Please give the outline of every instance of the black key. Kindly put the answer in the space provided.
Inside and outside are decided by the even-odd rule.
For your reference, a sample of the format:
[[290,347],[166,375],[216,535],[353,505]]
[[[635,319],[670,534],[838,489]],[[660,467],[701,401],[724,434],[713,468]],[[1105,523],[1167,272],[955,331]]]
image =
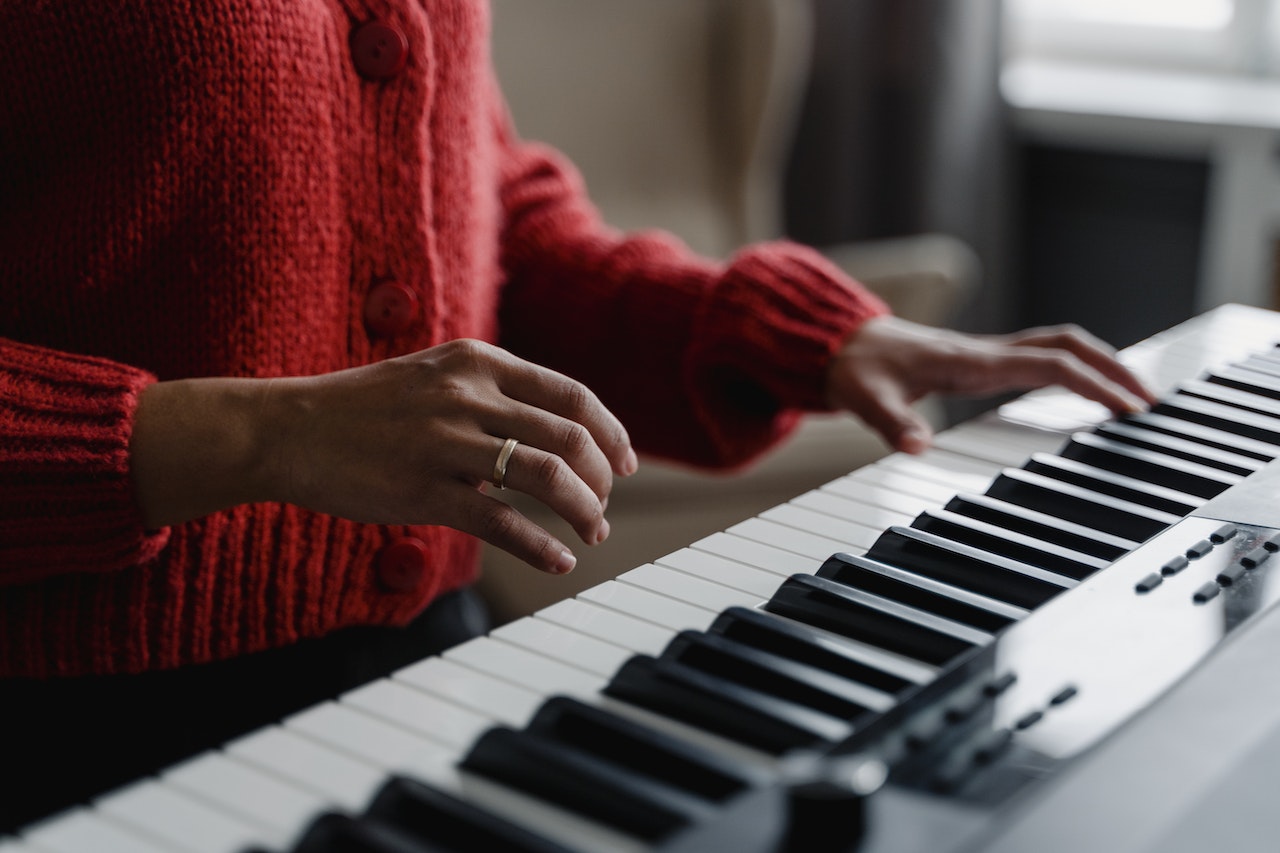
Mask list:
[[894,704],[891,696],[859,684],[835,677],[829,673],[741,644],[720,635],[684,630],[671,641],[661,655],[662,659],[677,662],[726,679],[740,685],[856,724],[868,717],[871,710],[884,711]]
[[1075,579],[1080,580],[1109,565],[1111,561],[1076,551],[1011,530],[944,510],[933,510],[920,514],[910,525],[915,528]]
[[918,573],[928,577],[1027,609],[1034,609],[1064,590],[1075,585],[1074,581],[1056,574],[921,531],[895,526],[880,535],[867,554],[870,559]]
[[1280,400],[1280,375],[1274,373],[1251,370],[1246,368],[1233,366],[1218,371],[1206,377],[1206,381],[1243,391],[1268,397],[1274,400]]
[[852,730],[848,723],[713,676],[688,666],[647,656],[634,656],[623,665],[603,691],[607,695],[668,716],[773,754],[835,742],[849,735]]
[[459,766],[468,772],[494,780],[536,798],[550,802],[647,841],[657,841],[712,814],[705,804],[646,778],[626,771],[594,755],[563,744],[540,733],[497,727],[485,732],[474,744]]
[[988,523],[997,528],[1011,530],[1110,562],[1115,560],[1137,547],[1138,542],[1117,536],[988,496],[958,495],[946,504],[947,511]]
[[796,575],[784,582],[763,608],[767,611],[931,664],[940,665],[988,640],[990,636],[963,626],[950,624],[929,614],[845,586],[827,579],[804,575]]
[[899,694],[916,683],[891,661],[858,644],[848,642],[846,638],[758,610],[742,607],[732,607],[723,612],[708,630],[739,642],[831,673],[893,695]]
[[1143,412],[1124,416],[1118,423],[1136,426],[1148,431],[1188,440],[1210,448],[1266,462],[1280,456],[1280,446],[1239,435],[1235,433],[1190,421],[1149,412]]
[[1243,411],[1265,416],[1274,417],[1280,416],[1280,404],[1265,396],[1210,382],[1194,380],[1185,383],[1178,388],[1179,393],[1233,407]]
[[1061,457],[1047,454],[1035,454],[1025,467],[1026,471],[1040,474],[1127,501],[1179,516],[1185,516],[1203,504],[1205,499],[1129,477]]
[[1280,444],[1280,419],[1252,413],[1233,407],[1187,395],[1178,394],[1152,407],[1151,412],[1201,424],[1273,445]]
[[403,777],[393,777],[381,788],[366,812],[368,817],[378,822],[392,826],[408,835],[448,851],[502,850],[514,853],[569,853],[567,848],[512,823],[501,817],[419,781]]
[[356,818],[341,813],[327,813],[314,820],[303,836],[292,849],[292,853],[453,853],[453,848],[441,846],[406,835],[401,831],[380,821]]
[[1266,463],[1260,459],[1150,429],[1143,428],[1133,423],[1111,422],[1100,425],[1095,434],[1113,441],[1163,453],[1167,455],[1215,468],[1243,477],[1260,470]]
[[1071,459],[1111,472],[1206,499],[1214,497],[1242,480],[1244,475],[1233,474],[1153,450],[1113,441],[1103,436],[1086,433],[1074,435],[1061,452],[1063,458]]
[[1182,516],[1156,510],[1035,473],[1018,469],[1007,469],[996,478],[988,491],[989,495],[1013,504],[1026,506],[1032,509],[1133,541],[1142,542],[1180,520]]

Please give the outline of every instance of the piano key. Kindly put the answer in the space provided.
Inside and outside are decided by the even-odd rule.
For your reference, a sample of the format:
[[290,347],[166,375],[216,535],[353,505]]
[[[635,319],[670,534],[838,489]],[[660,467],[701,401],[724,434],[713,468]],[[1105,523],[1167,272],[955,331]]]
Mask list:
[[1180,394],[1207,400],[1236,408],[1242,411],[1273,418],[1280,416],[1280,403],[1266,396],[1211,382],[1200,380],[1189,380],[1178,389]]
[[262,838],[263,828],[211,807],[185,794],[152,780],[145,780],[111,793],[97,800],[94,805],[99,812],[175,850],[191,853],[224,853],[247,847]]
[[324,814],[311,823],[304,835],[289,853],[449,853],[445,848],[426,842],[422,842],[379,820],[366,818],[359,818],[344,814],[331,812]]
[[1180,394],[1176,394],[1152,407],[1152,413],[1200,424],[1272,445],[1280,444],[1280,419],[1256,414],[1201,398]]
[[1034,609],[1062,592],[1077,585],[1076,580],[922,531],[894,526],[884,533],[866,555],[871,560],[897,567],[1024,608]]
[[1193,511],[1205,502],[1203,498],[1149,483],[1061,457],[1044,454],[1035,454],[1025,467],[1027,472],[1040,474],[1130,502],[1140,504],[1181,517]]
[[520,619],[492,631],[490,636],[517,646],[536,650],[563,660],[572,661],[578,666],[600,676],[609,676],[628,657],[632,654],[633,650],[594,638],[545,619]]
[[781,524],[757,517],[740,523],[728,529],[735,535],[796,553],[815,561],[820,561],[831,553],[845,549],[846,545],[841,541],[815,535]]
[[617,582],[658,593],[692,605],[716,611],[735,605],[751,606],[763,600],[754,594],[699,578],[668,568],[647,564],[618,575]]
[[392,678],[512,725],[522,725],[532,714],[542,699],[540,692],[517,686],[441,657],[430,657],[393,673]]
[[855,522],[846,520],[812,510],[793,502],[775,507],[763,513],[758,517],[841,543],[842,550],[862,550],[869,546],[878,534],[877,529]]
[[821,487],[822,491],[833,493],[853,500],[912,516],[925,509],[937,506],[940,499],[905,494],[896,491],[885,489],[858,479],[852,475],[832,481]]
[[863,557],[845,554],[837,554],[828,559],[816,575],[863,591],[884,597],[993,634],[1026,616],[1030,612],[1025,609],[948,584]]
[[959,427],[937,434],[934,438],[934,446],[960,455],[988,461],[1004,466],[1020,466],[1035,452],[1056,448],[1064,440],[1062,435],[1055,433],[1045,433],[1053,438],[1035,447],[1003,441],[1004,436],[964,429]]
[[1246,392],[1268,397],[1275,400],[1280,400],[1280,375],[1269,371],[1261,372],[1243,367],[1230,366],[1216,371],[1206,377],[1205,381]]
[[816,571],[817,564],[804,556],[777,548],[730,533],[720,532],[692,543],[691,548],[777,574],[785,577],[795,573]]
[[890,525],[900,523],[906,523],[913,515],[908,512],[874,505],[829,491],[817,489],[796,497],[789,504],[827,515],[837,519],[854,522],[876,533]]
[[1102,435],[1078,434],[1063,448],[1062,456],[1119,474],[1207,499],[1244,480],[1242,475],[1234,474],[1147,448],[1133,446],[1112,440]]
[[444,657],[520,686],[544,693],[564,692],[576,695],[593,695],[599,686],[602,679],[583,670],[521,648],[483,637],[462,644],[446,651]]
[[753,594],[762,600],[770,596],[779,582],[776,574],[732,561],[690,548],[686,548],[655,560],[655,564]]
[[535,618],[552,622],[622,647],[632,652],[658,654],[670,636],[670,632],[650,622],[640,620],[613,610],[609,610],[580,599],[567,599],[536,612]]
[[687,628],[701,629],[711,622],[713,611],[695,606],[630,585],[611,581],[588,589],[578,595],[579,599],[676,631]]
[[11,841],[0,844],[0,853],[166,853],[161,842],[150,840],[130,829],[120,825],[87,808],[80,808],[29,828],[23,834],[23,838],[30,846]]
[[919,456],[913,456],[901,453],[893,454],[877,463],[881,467],[947,486],[954,491],[982,492],[1000,470],[1000,465],[957,455],[938,448],[932,448]]
[[386,775],[374,764],[343,751],[337,751],[310,737],[276,725],[252,733],[226,745],[224,751],[230,758],[283,778],[300,787],[314,791],[330,800],[336,805],[353,811],[363,809]]
[[1113,422],[1101,426],[1096,434],[1110,440],[1156,451],[1203,465],[1209,466],[1244,477],[1264,468],[1265,462],[1253,457],[1216,448],[1205,444],[1144,428],[1132,423]]
[[1126,416],[1120,420],[1120,424],[1131,424],[1143,429],[1182,438],[1217,449],[1253,458],[1266,463],[1280,455],[1280,445],[1246,437],[1236,433],[1191,421],[1150,412]]
[[596,754],[559,743],[537,732],[497,728],[485,733],[462,760],[461,769],[490,779],[539,799],[550,802],[648,842],[657,842],[711,814],[709,809],[694,799],[601,760]]
[[988,642],[991,635],[878,596],[861,592],[824,578],[797,576],[786,581],[764,607],[766,611],[894,652],[928,664],[940,665],[973,647]]
[[1018,532],[1111,562],[1137,547],[1138,542],[1010,503],[985,495],[958,495],[945,505],[946,511],[988,523],[1005,530]]
[[420,781],[401,776],[393,776],[379,791],[367,810],[368,817],[394,826],[420,838],[428,838],[449,850],[499,850],[511,853],[573,853],[568,848],[456,796],[447,793]]
[[326,703],[296,714],[282,722],[286,729],[312,738],[337,750],[386,770],[433,773],[440,764],[448,764],[456,754],[456,749],[358,710],[334,703]]
[[1112,561],[1077,551],[1006,528],[943,509],[924,513],[912,522],[911,527],[1079,580],[1107,567]]
[[1238,364],[1239,368],[1269,376],[1280,378],[1280,360],[1273,357],[1268,354],[1252,354]]
[[327,805],[325,798],[311,791],[297,787],[244,763],[233,760],[219,752],[209,752],[175,766],[162,775],[161,780],[169,786],[187,793],[193,798],[220,808],[245,820],[274,831],[273,835],[263,835],[256,838],[260,843],[279,844],[288,841],[297,830]]
[[791,750],[835,742],[849,735],[853,728],[846,722],[781,699],[746,688],[720,677],[671,661],[638,656],[627,662],[604,689],[605,695],[645,708],[775,755]]
[[1007,468],[993,483],[987,495],[1006,502],[1130,540],[1142,542],[1180,520],[1181,516],[1161,511],[1028,471]]
[[379,679],[344,694],[339,701],[345,704],[424,735],[447,746],[463,748],[493,723],[490,718],[400,682],[388,679]]
[[708,630],[770,653],[801,662],[895,695],[912,686],[925,683],[935,677],[936,668],[877,646],[864,643],[764,611],[742,608],[731,608],[720,615]]
[[912,476],[894,468],[879,464],[874,464],[859,470],[848,478],[861,484],[871,484],[882,489],[928,500],[937,505],[950,498],[956,490],[948,485],[935,483],[931,481]]
[[747,687],[797,703],[840,719],[856,721],[871,712],[885,712],[895,704],[892,695],[873,687],[833,675],[823,670],[737,642],[721,634],[685,631],[676,636],[661,658],[675,661],[730,680]]

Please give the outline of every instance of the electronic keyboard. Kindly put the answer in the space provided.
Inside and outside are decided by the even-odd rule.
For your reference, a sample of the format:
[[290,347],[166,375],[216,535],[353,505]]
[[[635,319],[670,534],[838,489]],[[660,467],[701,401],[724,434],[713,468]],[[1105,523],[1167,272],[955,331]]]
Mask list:
[[1150,411],[1110,420],[1100,407],[1056,390],[1038,391],[944,433],[920,457],[896,454],[542,611],[42,822],[0,843],[0,853],[410,853],[414,851],[932,851],[1163,851],[1275,849],[1280,816],[1271,803],[1280,752],[1280,500],[1280,314],[1231,304],[1125,349],[1121,359],[1161,393]]

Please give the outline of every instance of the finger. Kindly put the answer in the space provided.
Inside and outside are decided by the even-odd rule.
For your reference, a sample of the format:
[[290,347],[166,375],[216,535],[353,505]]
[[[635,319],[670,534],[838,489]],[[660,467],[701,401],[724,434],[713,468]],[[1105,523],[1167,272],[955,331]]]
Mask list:
[[621,423],[585,385],[566,376],[508,355],[501,372],[495,377],[502,392],[513,399],[553,413],[586,427],[615,472],[623,476],[631,475],[638,467],[636,456],[626,430]]
[[601,500],[561,456],[521,443],[515,449],[508,461],[504,485],[529,495],[545,504],[568,523],[585,543],[592,545],[598,544],[606,538],[609,532]]
[[508,504],[490,497],[475,489],[458,484],[453,494],[448,495],[450,511],[443,520],[446,525],[472,535],[511,554],[539,570],[553,574],[564,574],[572,570],[577,560],[563,543]]
[[540,449],[564,459],[601,501],[611,492],[613,479],[611,463],[599,447],[590,431],[580,423],[517,401],[511,401],[509,408],[485,421],[483,426],[491,435],[499,437],[512,436],[526,445]]
[[1111,381],[1121,386],[1147,404],[1157,403],[1157,396],[1135,375],[1117,359],[1115,350],[1105,342],[1083,329],[1075,326],[1029,330],[1016,338],[1014,344],[1054,349],[1063,349],[1070,352]]
[[846,407],[854,411],[895,450],[915,454],[923,453],[931,444],[932,430],[928,423],[912,408],[898,383],[887,381],[868,383],[865,396],[855,405]]
[[1022,351],[1012,350],[994,360],[987,377],[994,383],[987,390],[993,393],[1001,391],[1059,385],[1081,396],[1102,404],[1116,414],[1126,414],[1141,410],[1142,401],[1066,350],[1041,350],[1035,347]]

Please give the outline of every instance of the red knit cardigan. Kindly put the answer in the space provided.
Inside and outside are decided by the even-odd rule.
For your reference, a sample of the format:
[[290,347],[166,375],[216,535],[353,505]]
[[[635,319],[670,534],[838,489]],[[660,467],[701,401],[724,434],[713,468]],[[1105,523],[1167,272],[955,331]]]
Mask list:
[[[73,3],[0,3],[0,676],[135,672],[225,658],[360,624],[404,624],[437,595],[474,578],[478,543],[450,528],[369,526],[276,504],[243,506],[160,531],[143,529],[131,488],[128,445],[138,392],[158,377],[314,375],[409,352],[460,337],[480,338],[585,381],[623,419],[640,450],[705,466],[736,466],[762,451],[788,431],[798,410],[821,408],[823,367],[838,342],[883,306],[812,252],[784,243],[749,248],[724,265],[696,259],[671,237],[615,234],[600,223],[575,173],[552,151],[512,137],[487,57],[487,5],[479,0],[169,0],[159,4],[84,0]],[[406,62],[383,80],[362,76],[352,55],[352,34],[369,21],[385,22],[407,38]],[[371,291],[390,279],[414,291],[413,323],[393,336],[371,335],[364,313]],[[387,586],[375,570],[380,549],[407,535],[426,543],[430,564],[420,583]]]

